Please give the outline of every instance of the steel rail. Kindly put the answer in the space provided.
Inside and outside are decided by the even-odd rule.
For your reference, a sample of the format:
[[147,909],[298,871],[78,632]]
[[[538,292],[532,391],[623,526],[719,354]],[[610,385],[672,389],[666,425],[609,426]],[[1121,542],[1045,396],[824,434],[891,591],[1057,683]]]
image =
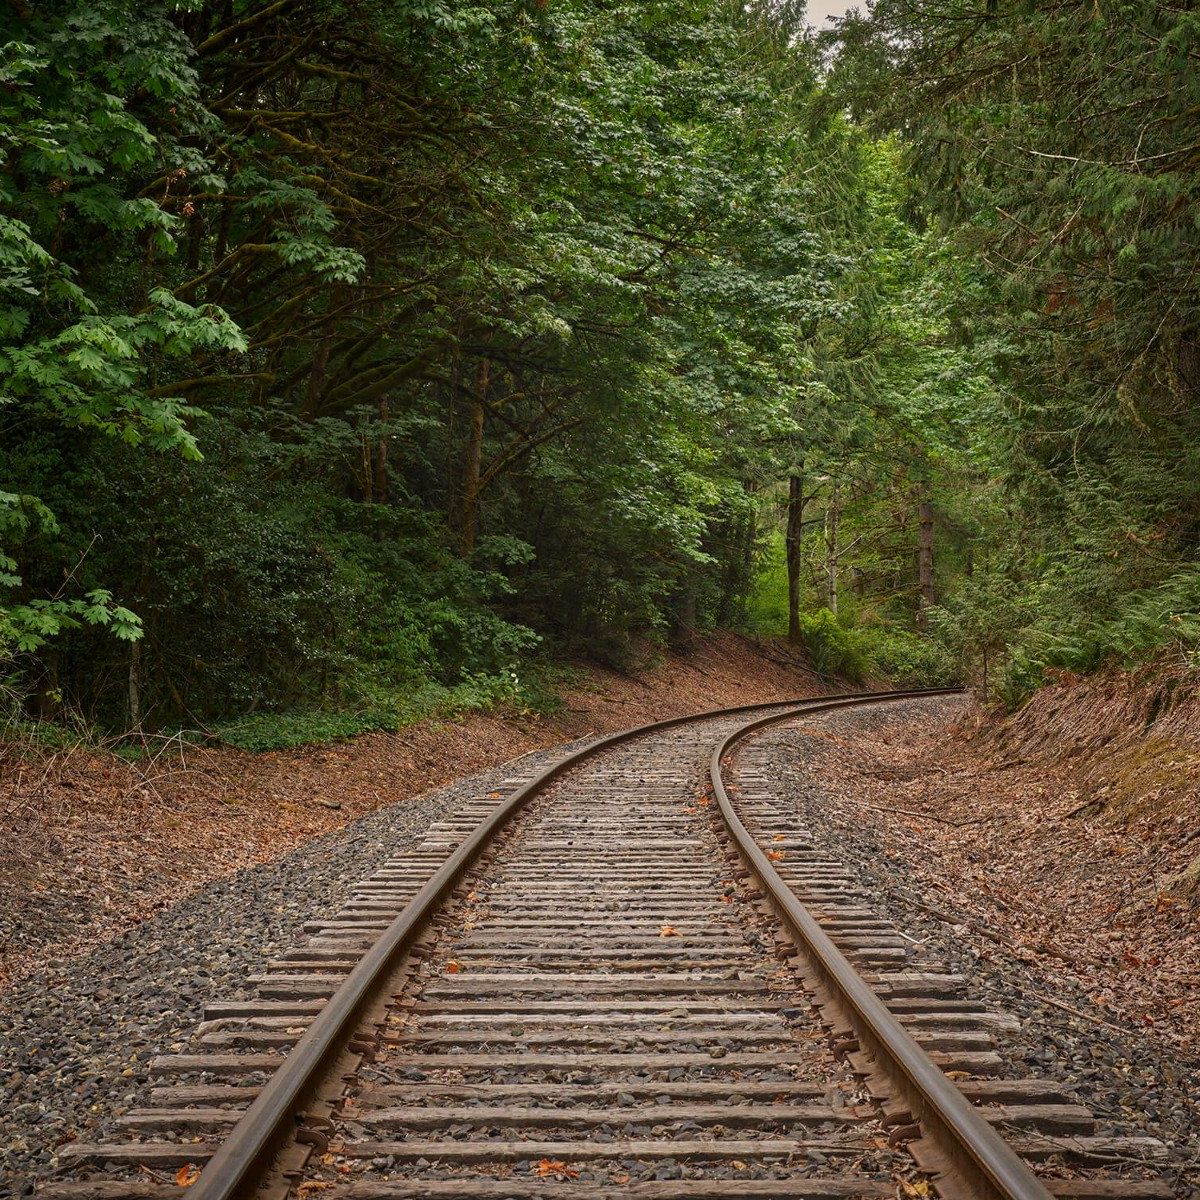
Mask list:
[[[564,773],[597,754],[638,737],[688,723],[766,709],[786,708],[791,715],[815,703],[829,702],[825,697],[740,705],[641,725],[594,741],[551,765],[501,803],[452,853],[363,956],[324,1005],[232,1131],[215,1152],[188,1193],[189,1200],[244,1200],[254,1193],[330,1066],[345,1048],[385,978],[417,940],[418,934],[475,860],[526,803]],[[896,697],[925,693],[852,693],[837,698],[843,703],[870,696]]]
[[795,895],[743,824],[727,792],[722,775],[722,762],[737,743],[769,724],[859,704],[933,694],[952,694],[960,689],[918,693],[885,693],[819,702],[799,710],[760,717],[736,729],[715,748],[711,758],[710,781],[723,818],[742,859],[748,865],[783,922],[802,943],[822,982],[847,1014],[861,1043],[871,1051],[912,1109],[914,1115],[970,1189],[983,1200],[1052,1200],[1052,1194],[1015,1152],[978,1113],[889,1010]]

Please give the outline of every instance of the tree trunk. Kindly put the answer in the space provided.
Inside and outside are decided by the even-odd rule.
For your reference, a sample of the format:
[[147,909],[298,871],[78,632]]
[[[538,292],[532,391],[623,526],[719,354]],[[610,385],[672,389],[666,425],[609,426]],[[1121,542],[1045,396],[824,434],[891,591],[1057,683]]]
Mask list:
[[800,616],[801,546],[805,500],[803,492],[804,477],[793,473],[789,478],[789,488],[787,512],[787,525],[785,538],[788,582],[788,639],[797,644],[801,641]]
[[128,692],[129,726],[130,732],[140,732],[142,722],[141,699],[141,640],[135,640],[130,643],[130,655],[128,675]]
[[681,633],[688,636],[694,635],[696,629],[698,608],[697,603],[697,588],[694,580],[690,574],[685,580],[679,603],[679,623]]
[[387,428],[389,416],[389,400],[385,397],[381,397],[378,402],[378,413],[381,429],[376,445],[375,466],[375,496],[378,503],[386,503],[389,495],[388,453],[388,437]]
[[370,504],[374,502],[373,487],[373,468],[370,441],[365,433],[360,436],[361,454],[362,490],[364,503]]
[[838,541],[840,518],[840,499],[836,482],[832,487],[829,504],[826,511],[827,577],[827,590],[828,608],[835,616],[838,611],[839,568],[839,546]]
[[923,631],[929,628],[928,610],[936,603],[933,572],[934,536],[933,510],[928,491],[928,485],[922,485],[920,502],[918,507],[919,529],[918,556],[918,591],[916,621],[917,627]]
[[470,403],[468,437],[461,482],[458,518],[459,550],[463,557],[467,557],[474,551],[478,527],[482,458],[485,424],[485,405],[490,379],[490,361],[485,358],[480,361],[477,377],[476,397]]

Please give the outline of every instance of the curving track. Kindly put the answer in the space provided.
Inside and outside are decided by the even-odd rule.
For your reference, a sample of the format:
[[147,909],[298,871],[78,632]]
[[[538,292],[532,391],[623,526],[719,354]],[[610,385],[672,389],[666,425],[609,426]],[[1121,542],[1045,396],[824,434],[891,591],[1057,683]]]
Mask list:
[[533,1197],[557,1190],[576,1197],[862,1197],[940,1195],[1042,1200],[1049,1196],[1169,1196],[1153,1179],[1111,1178],[1093,1164],[1154,1149],[1095,1137],[1088,1114],[1031,1079],[999,1080],[993,1040],[1005,1019],[962,996],[962,980],[909,962],[912,941],[873,916],[837,862],[818,854],[758,785],[763,768],[731,762],[738,742],[765,723],[849,704],[886,702],[910,692],[761,706],[666,722],[599,741],[506,792],[479,797],[455,820],[432,828],[424,844],[363,882],[339,914],[311,925],[308,940],[254,981],[257,998],[212,1003],[192,1052],[157,1059],[160,1082],[145,1107],[122,1117],[129,1141],[67,1149],[75,1178],[43,1189],[50,1196],[105,1200],[180,1192],[196,1200],[267,1194],[374,1200],[426,1197]]

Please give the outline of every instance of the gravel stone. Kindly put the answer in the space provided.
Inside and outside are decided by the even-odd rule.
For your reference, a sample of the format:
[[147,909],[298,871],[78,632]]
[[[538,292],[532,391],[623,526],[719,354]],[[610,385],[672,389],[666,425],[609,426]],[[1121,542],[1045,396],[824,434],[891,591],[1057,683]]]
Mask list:
[[[967,995],[990,1002],[1020,1019],[1020,1031],[1002,1036],[998,1045],[1012,1076],[1031,1075],[1061,1080],[1097,1117],[1097,1133],[1158,1137],[1171,1152],[1162,1170],[1187,1200],[1200,1200],[1200,1059],[1172,1053],[1132,1029],[1124,1033],[1069,1014],[1038,998],[1045,994],[1110,1023],[1114,1019],[1067,979],[1048,980],[997,944],[969,941],[967,929],[931,915],[923,906],[930,899],[914,883],[905,861],[888,853],[880,834],[853,804],[842,806],[836,789],[820,771],[822,744],[805,730],[810,724],[843,738],[884,723],[894,726],[898,705],[819,715],[787,726],[769,728],[756,739],[778,768],[764,785],[795,806],[797,828],[809,830],[814,842],[857,874],[870,907],[925,946],[921,953],[968,978]],[[962,701],[954,697],[903,702],[903,712],[917,722],[947,723],[959,717]]]
[[262,970],[267,960],[301,940],[303,922],[332,913],[354,886],[390,857],[420,841],[426,829],[474,796],[496,789],[502,781],[529,774],[584,741],[534,754],[380,810],[269,863],[222,878],[84,956],[53,963],[0,995],[0,1111],[6,1114],[7,1135],[0,1147],[0,1196],[30,1196],[36,1180],[59,1176],[56,1149],[67,1142],[102,1140],[113,1127],[113,1118],[141,1104],[149,1081],[148,1063],[157,1054],[184,1051],[208,1001],[251,996],[246,978]]

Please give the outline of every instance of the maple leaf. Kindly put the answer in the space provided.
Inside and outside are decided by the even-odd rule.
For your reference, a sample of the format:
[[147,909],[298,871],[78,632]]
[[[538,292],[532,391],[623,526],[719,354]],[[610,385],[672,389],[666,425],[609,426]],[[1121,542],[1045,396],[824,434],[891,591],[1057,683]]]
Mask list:
[[176,1185],[182,1188],[186,1188],[191,1186],[196,1182],[200,1174],[199,1168],[190,1163],[180,1167],[175,1176]]
[[785,835],[781,834],[778,834],[773,837],[773,842],[777,843],[781,842],[785,840]]
[[447,962],[445,969],[447,974],[458,974],[461,970],[461,966],[459,962],[455,960],[451,960]]
[[771,861],[779,861],[784,860],[785,856],[784,851],[775,850],[767,851],[766,857]]
[[571,1179],[578,1178],[580,1173],[563,1162],[546,1158],[544,1158],[537,1163],[536,1174],[541,1177],[553,1177],[561,1179]]
[[660,937],[666,938],[669,937],[678,937],[682,936],[678,930],[673,925],[665,924],[660,927]]

